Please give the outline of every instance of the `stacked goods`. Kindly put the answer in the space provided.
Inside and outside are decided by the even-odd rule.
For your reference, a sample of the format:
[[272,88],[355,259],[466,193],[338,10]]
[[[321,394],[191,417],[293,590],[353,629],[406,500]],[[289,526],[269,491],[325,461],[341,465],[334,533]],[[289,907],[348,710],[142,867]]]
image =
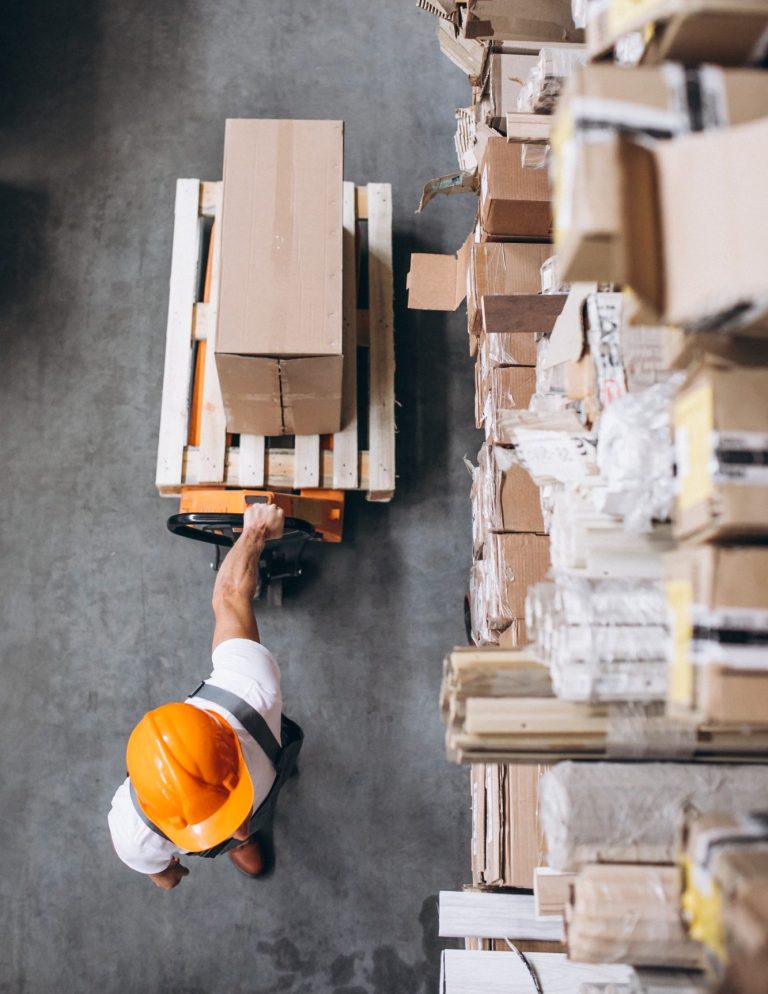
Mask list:
[[[456,650],[446,661],[443,688],[443,719],[446,724],[447,755],[453,762],[479,764],[550,763],[568,759],[631,759],[654,758],[701,763],[762,762],[768,745],[768,731],[763,724],[717,724],[663,714],[663,704],[645,704],[568,701],[553,696],[547,669],[536,662],[531,652],[492,649]],[[494,674],[493,681],[487,678],[488,666]],[[501,658],[496,666],[485,661]],[[474,676],[474,668],[480,669],[480,678]]]
[[[570,961],[638,968],[620,981],[628,990],[764,991],[768,960],[768,833],[759,812],[768,784],[768,282],[764,254],[768,215],[764,167],[768,152],[768,0],[575,0],[575,21],[586,26],[590,62],[542,37],[532,66],[506,74],[499,58],[523,54],[487,45],[461,144],[463,174],[435,182],[429,192],[470,190],[479,196],[474,246],[555,243],[554,261],[542,264],[540,292],[523,283],[477,292],[470,331],[477,389],[476,420],[486,436],[473,477],[472,651],[450,656],[443,693],[448,758],[473,765],[473,879],[476,885],[505,883],[505,823],[518,817],[506,789],[512,769],[551,766],[537,782],[538,817],[527,819],[529,841],[544,830],[547,864],[532,868],[537,889],[553,878],[560,887],[539,905],[564,918]],[[442,990],[517,989],[494,951],[444,955]],[[490,38],[455,6],[451,16],[457,42]],[[537,543],[546,543],[546,571],[516,568]],[[645,968],[693,971],[650,980]],[[527,586],[525,618],[519,614],[520,592]],[[564,886],[554,874],[574,874]]]
[[679,824],[683,810],[690,807],[703,811],[726,811],[749,812],[756,798],[764,797],[768,788],[768,768],[763,765],[731,765],[647,762],[635,763],[585,763],[568,762],[558,764],[543,778],[540,794],[540,817],[546,838],[549,864],[559,871],[577,871],[589,863],[675,864],[677,860]]
[[565,914],[569,956],[576,961],[598,963],[620,962],[638,966],[696,969],[705,965],[702,947],[688,935],[680,912],[681,872],[678,867],[661,865],[593,865],[586,866],[576,877]]

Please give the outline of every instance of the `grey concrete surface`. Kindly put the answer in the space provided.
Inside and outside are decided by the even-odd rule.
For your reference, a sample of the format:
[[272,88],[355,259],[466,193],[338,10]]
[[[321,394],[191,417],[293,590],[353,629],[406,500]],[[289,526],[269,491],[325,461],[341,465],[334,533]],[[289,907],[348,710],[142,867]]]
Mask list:
[[[445,762],[436,696],[443,652],[463,638],[462,603],[470,550],[469,482],[461,458],[479,445],[472,423],[472,373],[461,315],[408,314],[403,286],[411,249],[456,250],[471,224],[473,204],[453,197],[414,217],[422,180],[455,168],[452,111],[469,99],[465,78],[437,49],[434,21],[408,0],[149,2],[145,0],[14,0],[4,8],[0,92],[0,551],[0,729],[1,911],[0,992],[27,993],[167,994],[409,994],[437,990],[436,893],[469,880],[468,774]],[[163,524],[175,505],[156,496],[154,480],[175,182],[178,176],[219,177],[225,116],[328,117],[346,120],[346,178],[393,183],[395,203],[399,492],[390,507],[350,500],[345,544],[317,549],[313,568],[281,608],[261,610],[262,636],[281,663],[288,711],[307,731],[301,779],[288,787],[277,816],[278,872],[267,883],[248,882],[224,861],[188,860],[193,873],[168,894],[122,865],[111,850],[105,819],[112,793],[123,775],[126,737],[143,710],[187,694],[209,670],[211,570],[205,548],[168,535]]]

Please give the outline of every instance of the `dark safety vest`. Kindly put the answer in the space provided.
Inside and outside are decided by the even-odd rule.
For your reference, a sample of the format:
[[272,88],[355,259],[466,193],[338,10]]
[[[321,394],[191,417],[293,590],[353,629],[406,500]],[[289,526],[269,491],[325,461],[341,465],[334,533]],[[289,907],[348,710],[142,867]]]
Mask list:
[[[297,758],[303,742],[303,733],[300,727],[285,715],[281,716],[281,743],[277,740],[263,716],[250,705],[234,693],[204,682],[190,695],[202,701],[217,704],[224,708],[238,720],[267,756],[275,769],[276,776],[267,796],[251,816],[249,823],[249,835],[270,826],[279,791],[295,770]],[[140,806],[133,784],[129,781],[130,795],[135,809],[140,818],[151,830],[164,839],[171,841],[148,817]],[[189,854],[208,858],[212,858],[243,844],[240,840],[228,839],[214,848]]]

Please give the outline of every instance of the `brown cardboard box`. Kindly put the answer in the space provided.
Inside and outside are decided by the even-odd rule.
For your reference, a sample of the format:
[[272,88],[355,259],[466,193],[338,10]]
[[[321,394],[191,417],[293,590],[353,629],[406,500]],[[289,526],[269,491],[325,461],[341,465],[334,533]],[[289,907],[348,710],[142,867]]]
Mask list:
[[633,195],[625,198],[625,218],[628,280],[642,305],[635,322],[766,333],[766,282],[763,256],[765,231],[768,227],[768,205],[761,170],[750,166],[768,157],[768,118],[755,122],[658,143],[652,150],[623,140],[621,153],[623,182]]
[[489,58],[487,91],[489,115],[485,123],[504,134],[506,129],[506,116],[508,112],[515,112],[517,108],[517,98],[530,71],[537,63],[537,56],[533,55],[496,52],[491,52]]
[[[687,89],[693,81],[679,66],[640,67],[628,72],[621,67],[597,64],[578,68],[569,80],[555,116],[553,145],[557,152],[554,161],[554,187],[555,241],[564,278],[570,280],[594,280],[624,283],[628,279],[627,235],[624,230],[625,196],[639,197],[634,185],[626,183],[622,175],[620,129],[666,137],[686,132],[692,125],[698,128],[741,124],[768,115],[768,74],[755,70],[722,70],[711,66],[703,68],[695,77],[702,106],[692,120],[687,108]],[[641,211],[646,206],[643,199],[638,200]]]
[[520,149],[517,145],[508,143],[504,138],[489,139],[481,165],[480,192],[480,217],[482,226],[486,233],[494,237],[515,237],[541,240],[549,237],[552,227],[549,184],[546,170],[524,169],[521,163]]
[[676,535],[681,538],[690,537],[728,539],[768,534],[768,484],[762,464],[768,444],[768,396],[765,367],[744,368],[714,356],[708,356],[694,365],[673,406],[673,419],[678,469],[678,496],[674,523]]
[[547,243],[482,243],[473,245],[469,268],[467,301],[469,326],[474,335],[479,335],[482,321],[481,304],[484,297],[500,295],[539,294],[541,279],[541,266],[551,254],[551,245]]
[[513,451],[496,446],[489,448],[484,445],[483,449],[487,454],[487,492],[489,496],[487,525],[489,530],[496,532],[513,532],[544,533],[539,487],[535,484],[527,471],[519,463]]
[[412,253],[410,263],[410,270],[407,277],[408,301],[408,309],[455,311],[466,297],[467,291],[467,274],[474,246],[471,234],[456,255]]
[[478,453],[478,466],[473,472],[472,500],[473,514],[473,541],[475,556],[481,555],[489,533],[544,533],[539,490],[527,471],[519,464],[514,450],[484,445]]
[[492,368],[487,381],[482,381],[480,385],[485,392],[482,399],[483,419],[487,442],[502,445],[514,444],[513,429],[519,423],[522,412],[527,411],[532,397],[536,389],[536,369],[532,367],[517,366]]
[[241,120],[226,121],[221,230],[221,273],[216,346],[216,362],[229,431],[266,435],[331,433],[339,429],[341,416],[342,332],[342,212],[343,123],[338,121]]
[[758,62],[763,51],[762,46],[768,24],[768,13],[762,0],[649,0],[643,3],[609,4],[596,16],[590,18],[587,31],[587,40],[590,59],[606,55],[622,37],[634,32],[640,33],[644,39],[642,58],[645,63],[656,64],[669,60],[677,60],[690,65],[706,63],[737,66]]
[[508,39],[550,42],[582,41],[582,33],[574,27],[569,0],[469,0],[466,17],[462,25],[462,33],[466,38],[503,40]]
[[671,709],[680,712],[694,712],[706,721],[768,724],[768,546],[720,546],[706,544],[682,548],[667,557],[666,587],[673,625],[673,649],[670,661],[668,702]]
[[493,534],[488,536],[485,553],[489,569],[489,613],[492,628],[502,631],[507,623],[525,617],[525,600],[529,586],[543,580],[549,568],[549,538],[541,535],[525,534]]

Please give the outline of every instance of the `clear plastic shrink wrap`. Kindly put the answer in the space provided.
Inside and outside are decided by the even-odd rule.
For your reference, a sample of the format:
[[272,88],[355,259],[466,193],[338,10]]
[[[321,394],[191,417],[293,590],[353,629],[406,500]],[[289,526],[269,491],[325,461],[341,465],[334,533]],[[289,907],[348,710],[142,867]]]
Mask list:
[[674,478],[674,451],[671,422],[671,403],[683,379],[683,374],[677,374],[665,382],[656,384],[641,392],[622,396],[605,409],[601,418],[597,444],[597,463],[605,486],[602,492],[602,511],[622,517],[627,530],[638,533],[649,531],[654,521],[664,521],[670,518],[675,499]]
[[539,797],[541,823],[546,837],[549,866],[562,871],[574,871],[588,863],[607,862],[672,863],[676,857],[676,838],[681,811],[690,804],[702,810],[751,810],[757,797],[765,797],[768,790],[768,766],[676,763],[563,762],[555,766],[541,781]]

